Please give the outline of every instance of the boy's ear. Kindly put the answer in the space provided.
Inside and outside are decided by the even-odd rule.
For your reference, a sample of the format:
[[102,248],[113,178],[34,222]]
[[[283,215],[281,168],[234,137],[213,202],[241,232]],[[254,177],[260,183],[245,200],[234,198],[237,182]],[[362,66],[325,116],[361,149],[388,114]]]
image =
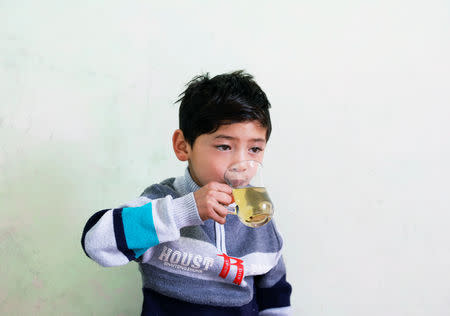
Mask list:
[[174,133],[172,139],[173,147],[176,157],[181,161],[187,161],[189,158],[190,147],[187,141],[185,140],[183,132],[179,129],[177,129]]

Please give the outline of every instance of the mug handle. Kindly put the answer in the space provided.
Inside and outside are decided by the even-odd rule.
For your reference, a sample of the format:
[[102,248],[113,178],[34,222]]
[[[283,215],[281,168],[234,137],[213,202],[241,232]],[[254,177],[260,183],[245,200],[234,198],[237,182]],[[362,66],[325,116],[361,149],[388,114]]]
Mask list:
[[233,203],[227,206],[228,212],[231,215],[238,215],[239,207],[234,201]]

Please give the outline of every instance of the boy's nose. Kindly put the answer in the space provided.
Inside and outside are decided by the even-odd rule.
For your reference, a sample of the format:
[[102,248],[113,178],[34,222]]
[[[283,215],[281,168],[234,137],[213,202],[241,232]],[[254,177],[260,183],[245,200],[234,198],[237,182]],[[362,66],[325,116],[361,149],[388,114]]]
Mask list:
[[247,160],[249,159],[241,159],[243,158],[234,160],[232,164],[230,165],[233,165],[233,168],[232,168],[234,172],[243,172],[247,170],[247,168],[246,164],[240,162]]
[[239,150],[241,151],[237,152],[233,160],[235,161],[232,163],[236,163],[248,160],[251,160],[251,158],[246,150]]
[[237,161],[237,162],[232,165],[234,166],[230,169],[232,172],[236,172],[241,173],[246,171],[247,169],[246,165],[244,164],[239,164],[240,161]]

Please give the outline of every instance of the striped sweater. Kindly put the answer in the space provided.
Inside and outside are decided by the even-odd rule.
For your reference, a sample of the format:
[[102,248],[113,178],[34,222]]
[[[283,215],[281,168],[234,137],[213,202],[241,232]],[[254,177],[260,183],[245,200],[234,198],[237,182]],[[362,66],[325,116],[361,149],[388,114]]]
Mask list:
[[117,208],[103,210],[96,213],[86,222],[82,237],[82,246],[87,256],[101,265],[106,267],[123,265],[131,261],[138,261],[143,283],[144,302],[142,315],[289,315],[291,286],[286,280],[286,269],[281,255],[282,241],[273,220],[260,228],[250,228],[242,224],[236,216],[228,215],[226,224],[222,225],[211,220],[201,221],[193,194],[199,187],[191,178],[187,168],[183,177],[171,178],[147,188],[139,198]]

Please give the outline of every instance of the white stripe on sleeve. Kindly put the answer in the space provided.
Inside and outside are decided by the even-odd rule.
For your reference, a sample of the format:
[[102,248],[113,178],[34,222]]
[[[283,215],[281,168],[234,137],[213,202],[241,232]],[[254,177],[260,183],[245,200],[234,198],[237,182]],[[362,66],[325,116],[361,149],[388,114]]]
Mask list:
[[101,218],[85,235],[85,249],[89,257],[101,265],[106,267],[123,265],[129,262],[128,258],[117,248],[117,245],[114,232],[113,215],[113,210],[108,210]]

